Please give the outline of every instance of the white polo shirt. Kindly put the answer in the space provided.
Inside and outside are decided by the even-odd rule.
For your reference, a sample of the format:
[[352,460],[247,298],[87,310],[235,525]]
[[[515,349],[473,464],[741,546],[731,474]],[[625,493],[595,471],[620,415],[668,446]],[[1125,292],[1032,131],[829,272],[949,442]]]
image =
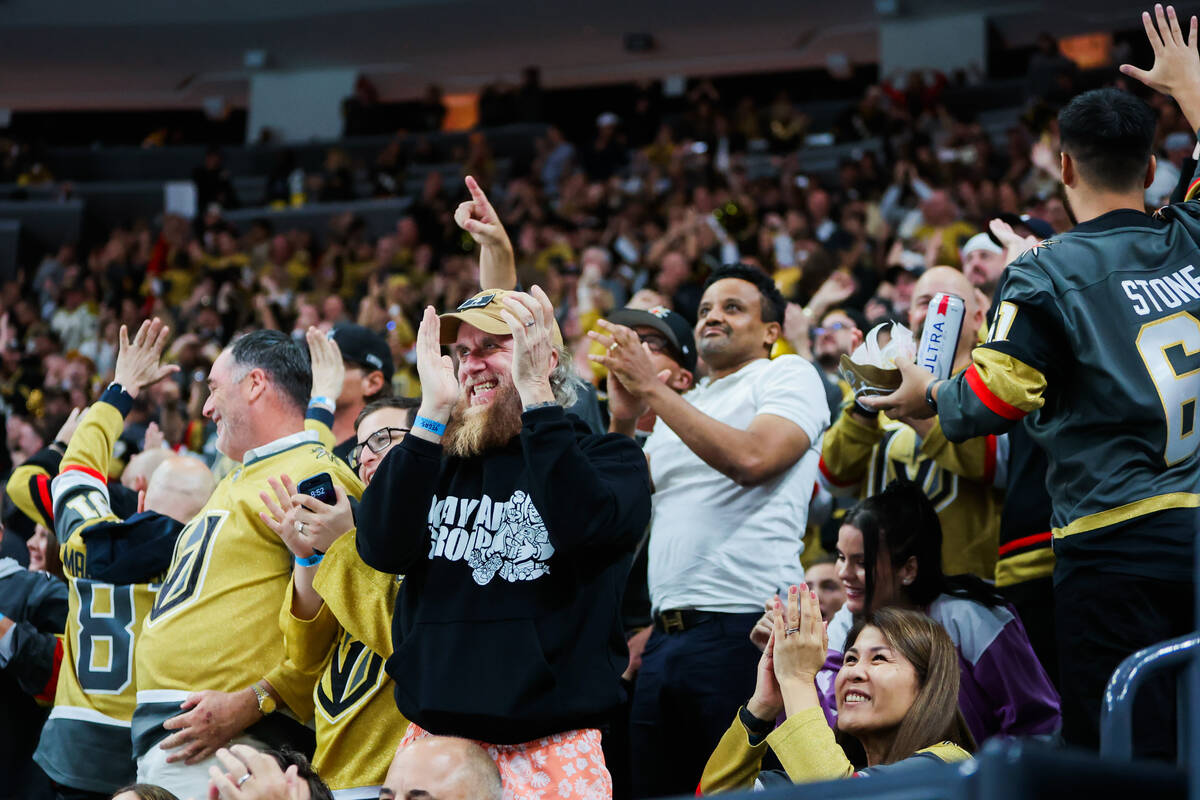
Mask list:
[[792,421],[808,435],[811,446],[793,466],[771,480],[754,487],[742,487],[697,457],[665,423],[660,420],[645,445],[655,489],[648,556],[650,598],[655,611],[683,608],[734,613],[761,610],[768,596],[804,579],[799,560],[810,501],[817,478],[821,439],[830,421],[826,396],[817,368],[798,356],[786,355],[773,360],[759,359],[716,381],[705,380],[683,397],[704,413],[735,428],[746,429],[757,415],[770,414]]

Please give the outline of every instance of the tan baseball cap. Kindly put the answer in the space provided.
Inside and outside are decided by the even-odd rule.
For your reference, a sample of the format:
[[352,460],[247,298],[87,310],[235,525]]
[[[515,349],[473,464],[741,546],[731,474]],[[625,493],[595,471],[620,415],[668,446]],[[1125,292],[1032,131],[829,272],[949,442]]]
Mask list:
[[[502,299],[517,292],[495,289],[490,289],[481,292],[462,303],[455,311],[438,315],[441,322],[440,334],[441,344],[452,344],[457,338],[459,327],[462,323],[466,323],[484,332],[496,335],[511,335],[511,331],[507,322],[501,317],[501,312],[507,308]],[[560,346],[564,344],[561,332],[556,320],[552,320],[554,342]]]

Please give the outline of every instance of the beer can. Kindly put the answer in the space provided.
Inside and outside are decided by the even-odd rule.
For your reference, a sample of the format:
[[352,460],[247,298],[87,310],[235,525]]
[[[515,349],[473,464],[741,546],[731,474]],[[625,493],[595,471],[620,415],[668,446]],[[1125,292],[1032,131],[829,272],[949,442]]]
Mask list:
[[930,301],[916,358],[917,365],[929,372],[937,379],[946,379],[951,376],[965,312],[965,305],[963,299],[955,295],[947,293],[938,293]]

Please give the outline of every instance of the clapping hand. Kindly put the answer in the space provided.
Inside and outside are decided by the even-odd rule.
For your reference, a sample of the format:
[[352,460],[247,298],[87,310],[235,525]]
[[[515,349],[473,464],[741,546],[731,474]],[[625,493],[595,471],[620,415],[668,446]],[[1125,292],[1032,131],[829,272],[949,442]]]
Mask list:
[[764,603],[764,614],[756,623],[750,634],[750,641],[761,651],[765,651],[774,629],[774,614],[775,604],[778,600],[777,596],[773,596]]
[[671,374],[670,370],[656,370],[648,346],[641,342],[636,332],[629,327],[613,324],[605,320],[599,320],[597,324],[601,330],[588,332],[589,339],[606,347],[604,354],[591,354],[589,358],[607,368],[610,375],[615,374],[625,390],[638,399],[643,399],[667,380]]
[[824,664],[828,647],[828,638],[815,592],[810,591],[805,583],[790,588],[785,608],[777,598],[773,632],[775,674],[781,685],[790,681],[803,682],[812,685],[815,677]]
[[[432,306],[427,306],[418,330],[415,348],[422,400],[418,416],[444,423],[449,419],[450,413],[459,395],[459,387],[453,361],[450,357],[442,354],[440,348],[440,319]],[[414,428],[414,435],[424,438],[428,435],[424,428]]]
[[310,354],[312,369],[312,398],[324,397],[336,400],[342,394],[345,372],[345,367],[338,343],[314,326],[310,326],[305,334]]
[[119,348],[114,371],[114,381],[125,389],[131,397],[136,397],[140,390],[178,371],[178,365],[160,365],[160,359],[171,330],[157,317],[150,321],[144,321],[131,342],[126,326],[121,326],[119,336]]
[[555,318],[553,305],[541,287],[534,286],[530,294],[514,291],[503,298],[505,309],[499,313],[508,325],[513,337],[512,378],[524,407],[555,401],[550,382],[550,375],[557,363],[554,335]]

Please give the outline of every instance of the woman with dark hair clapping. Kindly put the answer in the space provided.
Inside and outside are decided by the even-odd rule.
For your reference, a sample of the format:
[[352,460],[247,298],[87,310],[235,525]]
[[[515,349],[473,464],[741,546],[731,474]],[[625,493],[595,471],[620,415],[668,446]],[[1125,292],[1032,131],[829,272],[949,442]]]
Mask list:
[[[827,643],[816,595],[803,585],[791,588],[786,609],[776,602],[772,633],[760,663],[755,693],[718,745],[705,768],[700,787],[703,793],[746,789],[783,781],[779,772],[759,773],[761,761],[768,745],[782,764],[788,781],[798,783],[836,779],[934,763],[952,763],[968,759],[975,744],[957,707],[958,669],[954,646],[942,626],[918,612],[893,608],[882,609],[861,619],[848,634],[844,665],[836,679],[838,734],[829,729],[814,682],[825,661]],[[786,712],[787,720],[776,729],[775,722],[780,712]]]

